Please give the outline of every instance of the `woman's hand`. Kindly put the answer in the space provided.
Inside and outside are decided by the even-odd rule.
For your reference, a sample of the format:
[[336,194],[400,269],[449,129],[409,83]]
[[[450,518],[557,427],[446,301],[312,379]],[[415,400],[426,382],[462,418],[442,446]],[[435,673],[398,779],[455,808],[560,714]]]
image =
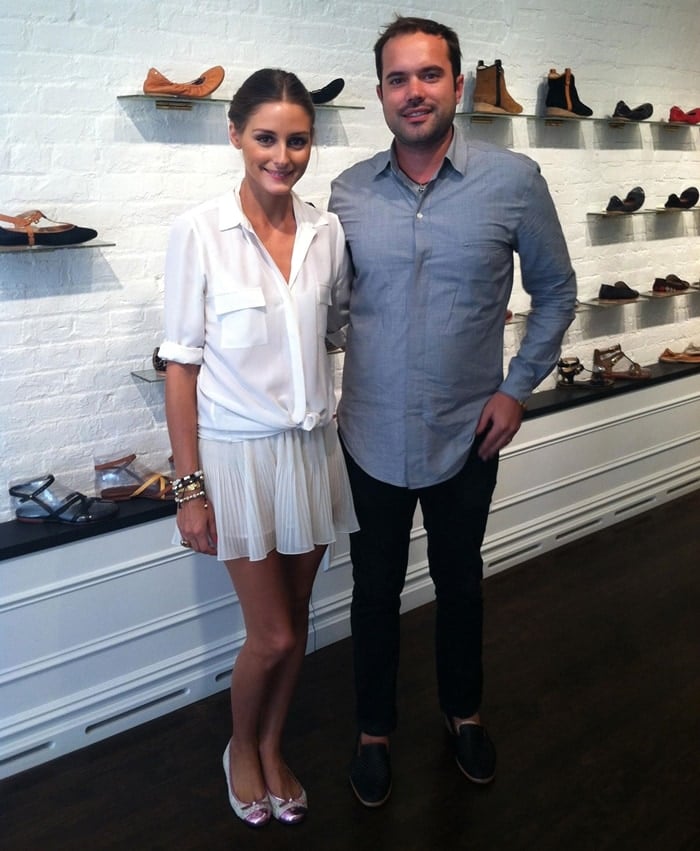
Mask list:
[[177,514],[177,525],[181,535],[182,545],[196,552],[215,556],[217,552],[217,539],[214,510],[205,497],[190,499],[180,505]]

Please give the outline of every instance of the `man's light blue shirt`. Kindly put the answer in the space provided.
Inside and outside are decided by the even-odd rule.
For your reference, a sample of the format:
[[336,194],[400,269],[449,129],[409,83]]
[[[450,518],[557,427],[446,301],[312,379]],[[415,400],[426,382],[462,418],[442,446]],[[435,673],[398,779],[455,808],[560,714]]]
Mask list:
[[[498,390],[522,402],[552,369],[560,354],[561,339],[574,314],[576,282],[556,210],[538,165],[528,157],[484,143],[468,141],[456,132],[444,162],[432,180],[422,190],[399,170],[391,149],[349,168],[333,182],[329,208],[341,218],[356,273],[350,286],[335,292],[329,327],[330,332],[347,325],[342,395],[338,412],[339,428],[348,450],[359,466],[374,478],[400,487],[419,488],[439,483],[456,474],[467,460],[483,405]],[[519,256],[522,285],[532,299],[526,332],[504,378],[503,369],[504,320],[513,282],[515,251]]]

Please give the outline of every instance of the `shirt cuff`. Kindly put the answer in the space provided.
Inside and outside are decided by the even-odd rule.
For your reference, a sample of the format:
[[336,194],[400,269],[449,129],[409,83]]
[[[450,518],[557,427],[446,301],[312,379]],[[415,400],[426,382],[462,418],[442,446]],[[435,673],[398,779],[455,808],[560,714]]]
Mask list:
[[499,392],[506,394],[517,401],[521,406],[525,407],[527,401],[532,394],[532,389],[526,386],[524,382],[518,380],[508,376],[504,381],[499,388]]
[[184,364],[201,365],[203,360],[203,351],[201,347],[188,347],[169,341],[164,341],[159,348],[159,356],[165,360]]

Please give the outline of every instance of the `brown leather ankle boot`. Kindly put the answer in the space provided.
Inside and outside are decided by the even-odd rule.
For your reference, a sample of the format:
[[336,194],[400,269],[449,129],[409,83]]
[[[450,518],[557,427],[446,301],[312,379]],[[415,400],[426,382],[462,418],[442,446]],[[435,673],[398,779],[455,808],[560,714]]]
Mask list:
[[518,114],[522,112],[523,107],[511,97],[507,90],[501,60],[496,59],[494,65],[486,67],[483,60],[479,60],[476,71],[476,82],[473,100],[473,112],[489,112]]

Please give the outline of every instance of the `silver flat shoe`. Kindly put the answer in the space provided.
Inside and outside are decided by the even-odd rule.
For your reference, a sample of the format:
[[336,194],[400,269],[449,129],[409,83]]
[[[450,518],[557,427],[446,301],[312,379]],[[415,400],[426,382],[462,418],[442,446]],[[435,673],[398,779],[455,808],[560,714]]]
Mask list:
[[228,794],[230,805],[236,816],[249,826],[256,828],[262,827],[270,821],[272,813],[272,806],[267,796],[261,799],[250,802],[244,802],[237,798],[233,790],[231,782],[229,764],[230,740],[223,754],[223,767],[226,778]]
[[268,790],[268,796],[272,809],[272,813],[275,819],[284,824],[292,825],[301,822],[306,816],[308,812],[308,802],[305,790],[300,786],[301,790],[301,794],[295,798],[284,799],[276,796]]

